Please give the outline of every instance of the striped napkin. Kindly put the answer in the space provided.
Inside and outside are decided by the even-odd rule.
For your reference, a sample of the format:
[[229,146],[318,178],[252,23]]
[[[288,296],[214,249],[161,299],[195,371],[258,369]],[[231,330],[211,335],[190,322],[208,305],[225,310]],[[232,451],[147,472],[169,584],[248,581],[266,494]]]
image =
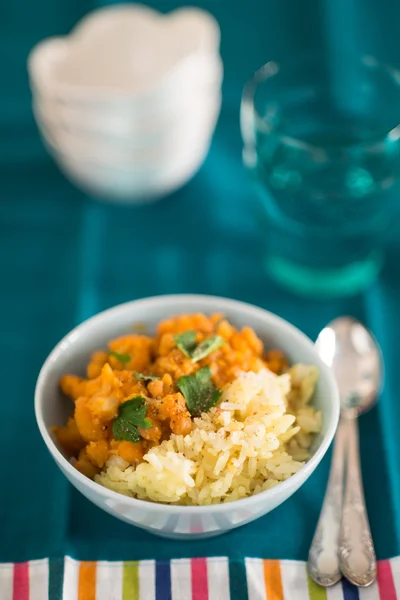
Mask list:
[[305,562],[282,560],[266,560],[255,558],[247,558],[243,561],[229,561],[226,557],[182,559],[168,561],[108,562],[81,562],[68,557],[57,560],[39,560],[22,563],[0,563],[0,600],[249,600],[400,600],[400,557],[379,562],[377,583],[367,589],[358,589],[345,581],[331,588],[325,589],[316,585],[308,578]]

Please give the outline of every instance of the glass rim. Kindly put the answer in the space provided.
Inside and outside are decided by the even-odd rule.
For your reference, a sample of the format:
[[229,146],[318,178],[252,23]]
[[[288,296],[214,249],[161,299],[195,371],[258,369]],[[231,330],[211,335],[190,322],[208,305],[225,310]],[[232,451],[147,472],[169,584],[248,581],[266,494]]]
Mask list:
[[[255,97],[259,85],[279,73],[281,67],[290,68],[302,63],[322,60],[320,56],[306,55],[297,59],[286,61],[269,60],[253,73],[252,77],[245,83],[242,94],[240,112],[240,118],[242,135],[245,145],[252,147],[254,143],[251,139],[255,131],[263,131],[271,134],[272,129],[256,108]],[[381,133],[364,141],[347,144],[342,146],[343,151],[353,148],[366,148],[371,147],[389,137],[393,141],[400,139],[400,111],[399,113],[399,122]],[[363,54],[358,57],[358,61],[363,67],[371,69],[379,69],[384,72],[398,84],[400,89],[400,70],[392,66],[382,63],[372,56],[367,54]],[[325,147],[314,145],[306,141],[300,136],[292,136],[285,133],[276,133],[278,139],[287,145],[295,146],[311,153],[325,153]],[[249,131],[249,122],[252,123],[251,127],[253,131]]]

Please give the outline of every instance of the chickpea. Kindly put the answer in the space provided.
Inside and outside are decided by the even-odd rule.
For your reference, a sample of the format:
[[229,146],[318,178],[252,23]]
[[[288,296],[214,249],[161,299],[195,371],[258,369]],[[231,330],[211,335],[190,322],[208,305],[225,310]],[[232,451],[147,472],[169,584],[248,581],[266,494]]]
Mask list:
[[185,413],[182,412],[171,418],[170,423],[171,430],[174,434],[181,435],[185,436],[185,435],[189,434],[192,429],[192,421],[189,414],[185,412]]

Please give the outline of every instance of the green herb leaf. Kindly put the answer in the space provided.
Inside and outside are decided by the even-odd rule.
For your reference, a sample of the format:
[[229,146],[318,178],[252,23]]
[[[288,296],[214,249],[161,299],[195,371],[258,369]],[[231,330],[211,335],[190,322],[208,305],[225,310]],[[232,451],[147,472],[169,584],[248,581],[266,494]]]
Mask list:
[[199,344],[196,343],[196,331],[188,331],[181,334],[175,335],[174,339],[178,348],[189,358],[191,358],[192,362],[196,362],[200,360],[217,349],[225,343],[225,341],[221,336],[217,335],[212,336]]
[[192,354],[196,347],[196,331],[187,331],[183,333],[175,335],[174,339],[178,348],[188,357],[191,358]]
[[223,345],[225,341],[222,337],[218,335],[214,335],[200,343],[195,349],[192,354],[192,362],[196,362],[200,360],[216,350]]
[[146,412],[146,407],[145,398],[138,396],[128,400],[120,405],[118,416],[114,419],[112,427],[113,435],[116,440],[124,440],[134,442],[139,442],[141,438],[138,428],[146,429],[152,426],[151,422],[145,418]]
[[162,378],[161,377],[154,375],[148,374],[150,375],[143,374],[138,372],[134,372],[134,374],[135,378],[139,381],[154,381],[159,380]]
[[184,376],[178,379],[179,380],[175,383],[184,396],[189,411],[192,416],[200,416],[202,412],[207,412],[210,408],[216,404],[222,394],[215,386],[211,379],[211,371],[208,365],[198,370],[194,375]]
[[112,356],[124,365],[128,364],[130,362],[131,358],[132,357],[128,354],[121,354],[113,351],[109,351],[109,355]]

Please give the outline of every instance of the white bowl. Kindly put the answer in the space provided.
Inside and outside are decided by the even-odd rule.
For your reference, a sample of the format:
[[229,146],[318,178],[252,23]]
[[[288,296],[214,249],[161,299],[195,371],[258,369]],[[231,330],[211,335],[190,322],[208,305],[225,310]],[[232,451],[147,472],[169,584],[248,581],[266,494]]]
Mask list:
[[[57,464],[68,479],[82,494],[103,510],[129,523],[161,536],[186,539],[208,537],[220,534],[251,521],[269,512],[286,500],[306,481],[320,462],[332,441],[337,425],[339,414],[339,400],[336,386],[332,373],[319,358],[311,341],[297,329],[282,319],[262,309],[236,301],[214,297],[177,295],[143,299],[118,306],[102,313],[83,323],[67,335],[54,349],[44,364],[38,378],[35,394],[35,410],[37,422],[44,441]],[[68,462],[51,431],[51,426],[64,424],[71,411],[71,403],[61,396],[58,383],[61,376],[67,372],[83,374],[91,352],[97,348],[105,347],[107,340],[133,330],[134,324],[145,323],[152,333],[160,320],[184,312],[221,312],[238,327],[246,325],[252,327],[268,346],[281,348],[288,356],[291,362],[301,362],[318,365],[320,372],[314,403],[323,413],[322,432],[317,439],[312,457],[295,475],[271,489],[250,497],[229,503],[209,506],[172,506],[144,501],[124,496],[103,487],[82,475]]]
[[33,95],[33,106],[37,122],[47,146],[64,172],[88,192],[126,201],[162,196],[185,183],[199,168],[207,153],[220,108],[223,67],[219,52],[220,32],[218,24],[210,14],[197,8],[183,8],[166,15],[141,5],[128,4],[98,9],[83,19],[68,36],[50,38],[38,44],[31,52],[28,59],[28,69]]

